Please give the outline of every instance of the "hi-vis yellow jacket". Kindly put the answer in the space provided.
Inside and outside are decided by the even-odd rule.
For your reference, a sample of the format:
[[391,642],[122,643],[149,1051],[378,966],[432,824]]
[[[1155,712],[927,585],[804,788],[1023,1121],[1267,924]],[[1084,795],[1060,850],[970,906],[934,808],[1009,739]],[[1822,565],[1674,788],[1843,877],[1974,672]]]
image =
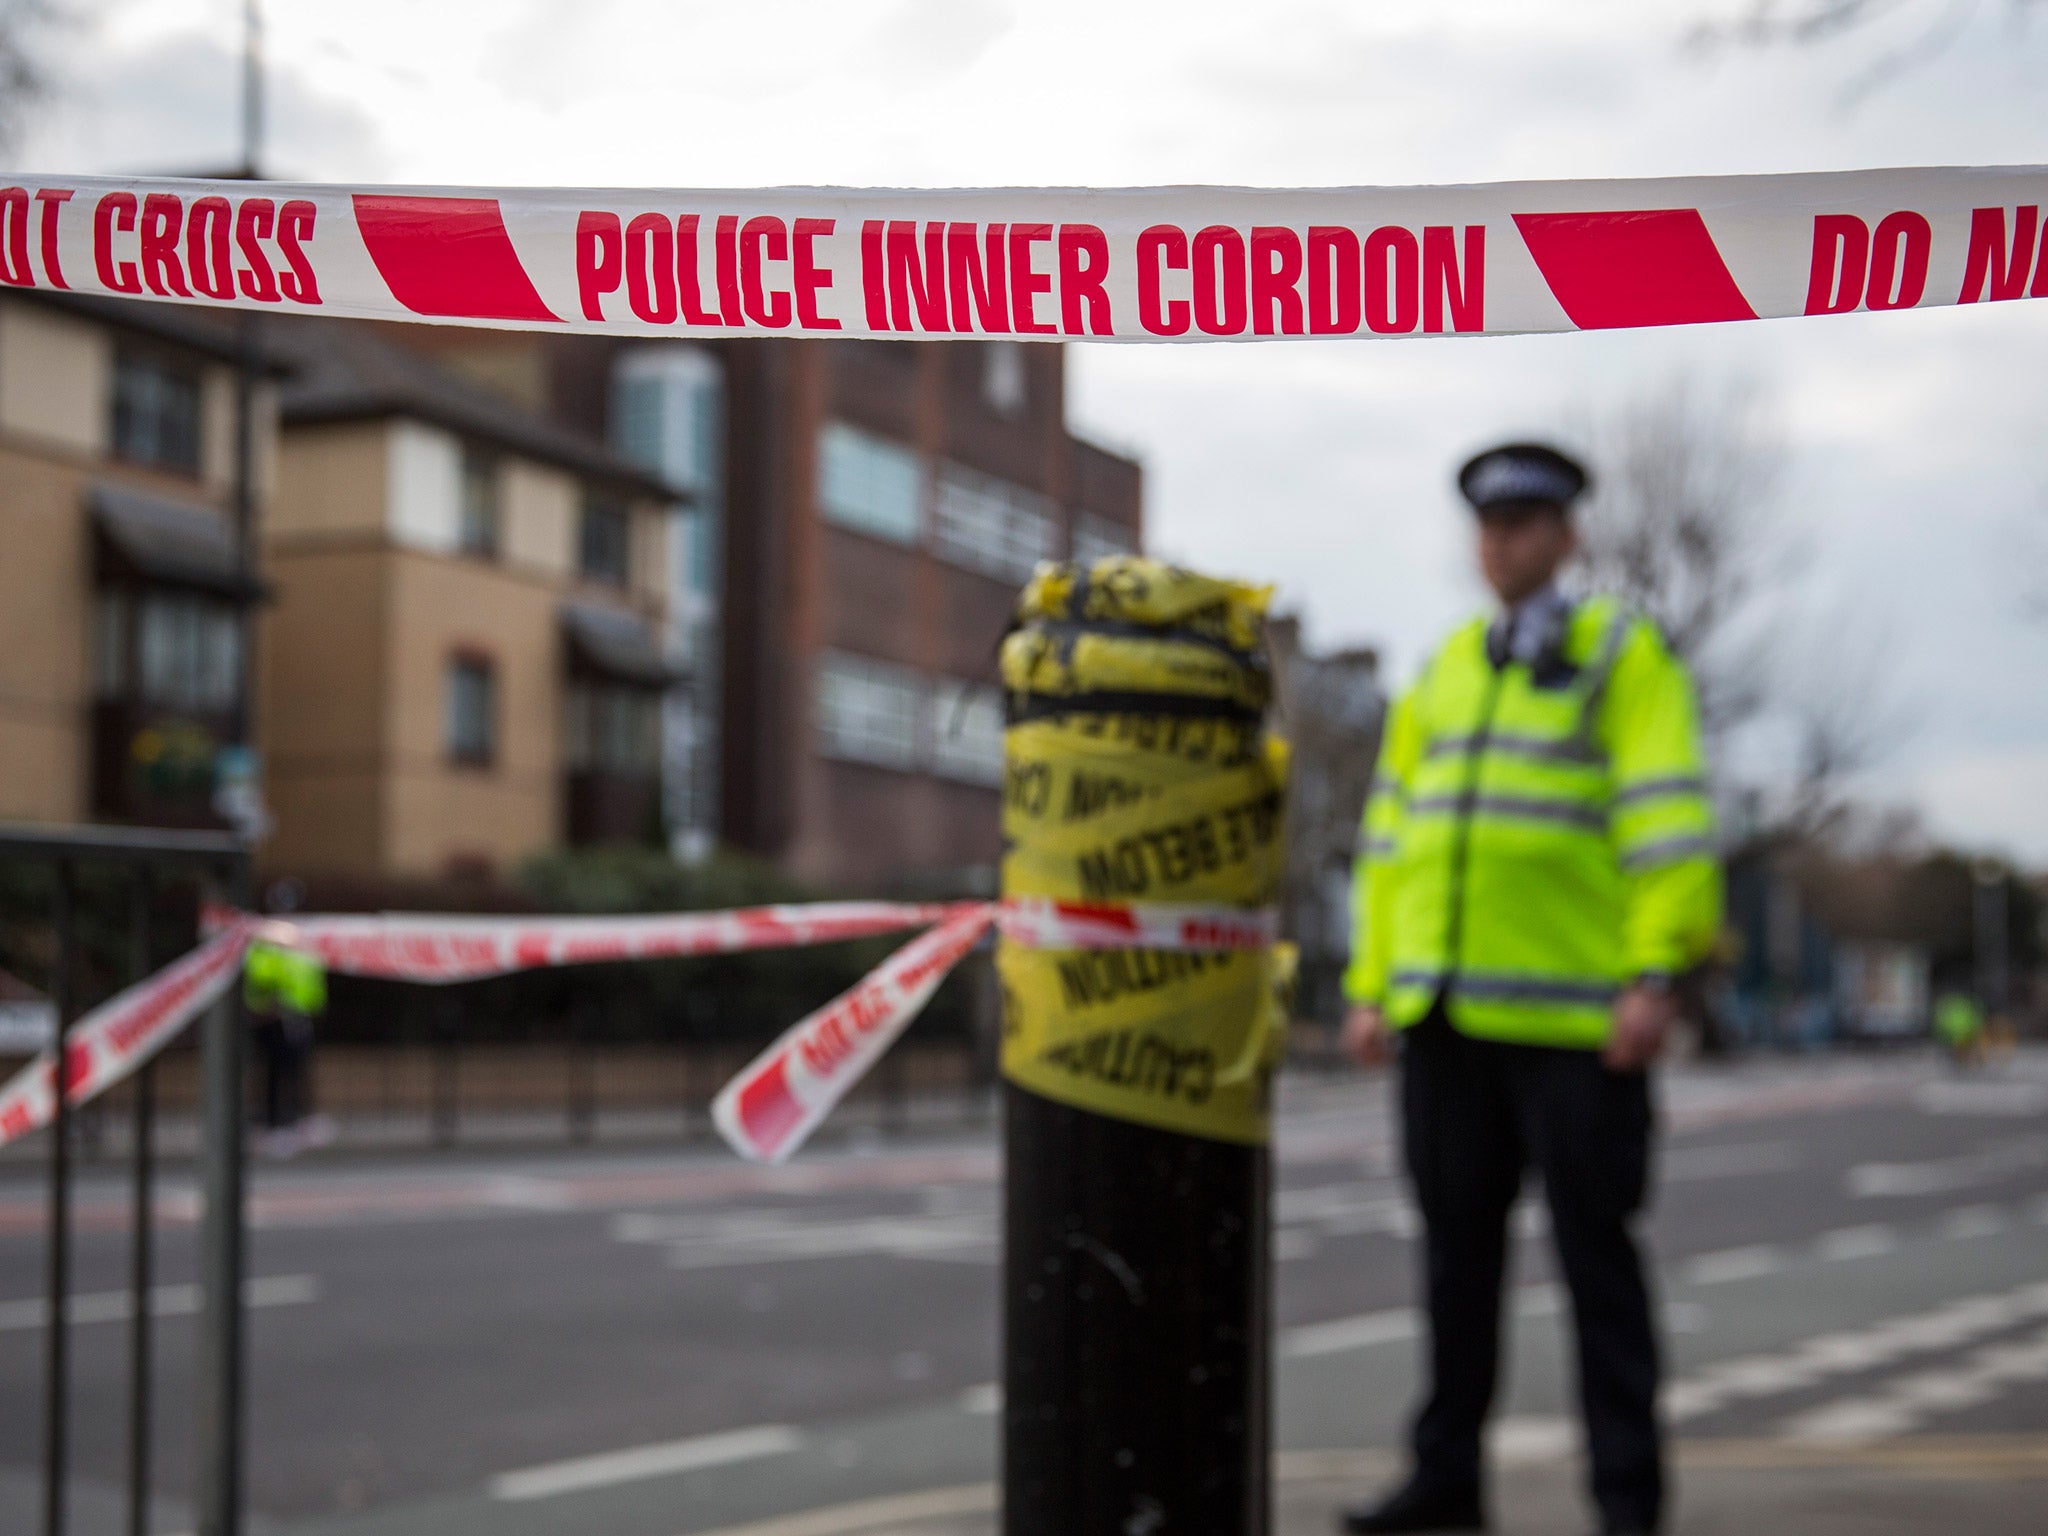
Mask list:
[[1363,848],[1354,873],[1356,936],[1344,990],[1353,1001],[1380,1004],[1393,1026],[1411,1026],[1441,994],[1453,1025],[1468,1035],[1533,1044],[1597,1049],[1609,1037],[1612,999],[1633,979],[1683,971],[1707,956],[1720,925],[1722,889],[1693,695],[1688,677],[1653,625],[1607,597],[1578,603],[1564,636],[1561,667],[1540,681],[1521,660],[1496,668],[1487,654],[1484,619],[1456,631],[1391,714],[1365,818]]

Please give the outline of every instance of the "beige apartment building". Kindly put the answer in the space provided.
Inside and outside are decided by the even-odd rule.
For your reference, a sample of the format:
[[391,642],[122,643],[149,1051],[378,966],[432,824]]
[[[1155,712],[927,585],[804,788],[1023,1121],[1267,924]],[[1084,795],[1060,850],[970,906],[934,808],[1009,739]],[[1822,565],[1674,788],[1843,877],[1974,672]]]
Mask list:
[[660,716],[663,694],[679,681],[666,621],[675,492],[605,447],[458,376],[369,326],[313,321],[279,329],[276,342],[294,366],[283,392],[277,495],[264,531],[264,571],[275,592],[260,635],[262,740],[275,833],[262,852],[266,869],[304,875],[432,877],[510,873],[527,856],[560,844],[655,839],[660,835]]
[[[234,332],[217,318],[191,309],[0,290],[0,820],[57,823],[108,820],[187,826],[211,824],[215,757],[240,729],[241,614],[261,592],[241,572],[230,511],[235,439]],[[256,492],[265,501],[275,459],[275,389],[265,380],[255,398]]]
[[[0,821],[215,826],[223,751],[254,736],[272,826],[258,853],[267,874],[368,878],[511,872],[527,856],[566,843],[648,839],[660,834],[660,710],[678,680],[667,614],[675,492],[620,455],[355,324],[269,321],[260,346],[265,375],[255,394],[257,577],[245,574],[232,517],[237,331],[233,319],[187,307],[0,290]],[[252,615],[257,683],[253,721],[240,691]]]

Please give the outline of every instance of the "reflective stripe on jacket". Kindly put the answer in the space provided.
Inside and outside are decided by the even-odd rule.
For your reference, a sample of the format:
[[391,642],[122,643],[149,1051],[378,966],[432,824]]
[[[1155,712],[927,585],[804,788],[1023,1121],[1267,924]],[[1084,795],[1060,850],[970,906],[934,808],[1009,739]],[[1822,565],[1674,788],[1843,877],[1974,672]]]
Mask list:
[[1455,1027],[1468,1034],[1525,1043],[1594,1048],[1606,1043],[1614,996],[1638,975],[1683,972],[1708,955],[1721,919],[1721,876],[1691,684],[1653,625],[1607,597],[1578,604],[1563,647],[1568,675],[1539,681],[1522,661],[1496,669],[1486,654],[1484,619],[1457,631],[1390,715],[1365,819],[1354,882],[1357,929],[1345,987],[1353,1001],[1381,1004],[1396,1027],[1416,1023],[1441,993]]

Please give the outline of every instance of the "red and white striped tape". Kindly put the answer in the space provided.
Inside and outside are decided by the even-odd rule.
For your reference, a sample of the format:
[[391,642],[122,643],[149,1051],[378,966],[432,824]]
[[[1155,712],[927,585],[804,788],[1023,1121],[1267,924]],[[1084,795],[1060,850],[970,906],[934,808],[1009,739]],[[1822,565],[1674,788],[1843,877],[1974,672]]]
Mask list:
[[[75,1022],[66,1033],[64,1045],[67,1104],[80,1105],[122,1080],[155,1054],[234,982],[258,924],[250,918],[235,918],[198,947],[160,971],[122,991]],[[23,1068],[0,1089],[0,1146],[47,1125],[54,1112],[57,1075],[54,1052],[45,1052]]]
[[997,918],[993,905],[969,905],[904,946],[853,987],[791,1027],[725,1086],[712,1104],[714,1122],[729,1145],[749,1160],[781,1164],[799,1147],[920,1012],[940,984]]
[[1918,307],[2048,296],[2048,168],[1985,166],[1801,174],[1309,190],[1228,188],[903,190],[812,188],[755,190],[382,188],[195,180],[30,176],[0,189],[0,284],[223,307],[631,335],[1015,336],[1188,341],[1606,329]]
[[1031,948],[1088,949],[1137,948],[1191,950],[1266,949],[1278,939],[1278,915],[1276,909],[1240,909],[1198,905],[1153,904],[1137,905],[1072,903],[1043,898],[1012,897],[1001,903],[997,916],[1005,938]]
[[[1102,906],[1017,898],[1006,901],[933,904],[839,902],[641,916],[503,917],[424,914],[312,915],[268,923],[220,906],[201,915],[207,940],[172,965],[120,993],[76,1022],[66,1034],[68,1103],[81,1104],[122,1079],[168,1043],[234,981],[249,943],[258,933],[318,955],[331,971],[427,984],[472,980],[533,968],[605,961],[717,954],[816,944],[929,927],[852,988],[788,1030],[723,1091],[713,1107],[718,1126],[738,1152],[757,1160],[779,1162],[790,1155],[920,1011],[938,985],[993,923],[1015,942],[1045,948],[1261,949],[1274,940],[1272,912],[1190,906]],[[45,1053],[0,1088],[0,1146],[40,1128],[51,1120],[56,1078],[53,1054]]]
[[291,918],[292,944],[318,956],[331,972],[427,983],[460,982],[548,966],[735,953],[759,949],[813,945],[894,932],[940,921],[954,910],[953,905],[841,902],[771,906],[712,912],[625,916],[537,917],[444,916],[431,914],[323,915]]

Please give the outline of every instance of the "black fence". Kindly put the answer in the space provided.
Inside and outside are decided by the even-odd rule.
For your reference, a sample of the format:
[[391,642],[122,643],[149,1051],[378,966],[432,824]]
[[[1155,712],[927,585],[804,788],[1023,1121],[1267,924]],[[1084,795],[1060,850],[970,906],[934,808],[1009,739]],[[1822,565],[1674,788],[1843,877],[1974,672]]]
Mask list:
[[[40,981],[54,1005],[59,1061],[70,1022],[102,997],[152,972],[161,959],[190,947],[201,898],[247,899],[248,858],[244,845],[226,835],[140,829],[0,827],[0,896],[13,911],[20,953],[7,956],[31,982]],[[239,1536],[241,1522],[242,1394],[243,1151],[241,1101],[244,1029],[232,989],[205,1020],[201,1056],[201,1150],[204,1195],[197,1415],[199,1536]],[[145,1063],[125,1093],[130,1121],[132,1224],[128,1284],[129,1366],[126,1530],[133,1536],[148,1536],[150,1517],[153,1348],[151,1303],[154,1258],[157,1068]],[[45,1307],[43,1536],[65,1536],[69,1453],[70,1185],[78,1120],[59,1092],[44,1139],[48,1178]],[[41,906],[43,922],[19,922],[23,907]]]

